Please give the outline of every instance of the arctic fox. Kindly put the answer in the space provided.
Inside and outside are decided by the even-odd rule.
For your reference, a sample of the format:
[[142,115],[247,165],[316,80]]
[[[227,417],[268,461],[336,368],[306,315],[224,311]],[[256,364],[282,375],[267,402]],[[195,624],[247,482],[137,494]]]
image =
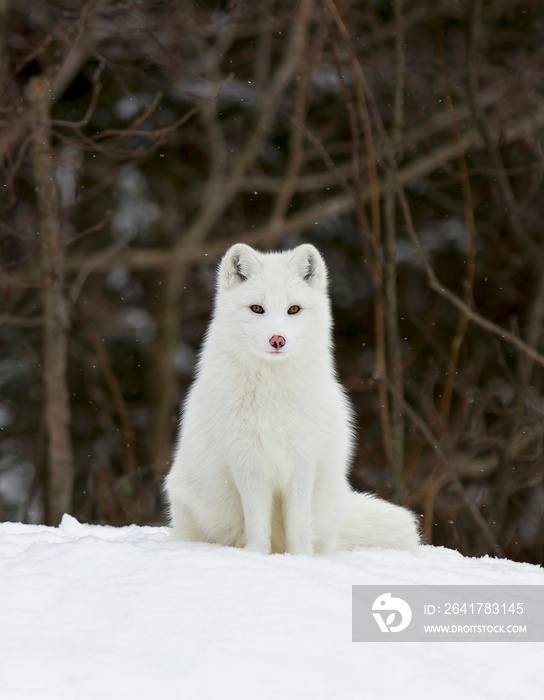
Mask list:
[[277,552],[308,555],[371,545],[415,551],[420,541],[414,517],[409,511],[372,496],[352,491],[346,477],[353,451],[353,415],[346,394],[336,378],[332,356],[331,319],[326,265],[317,249],[307,243],[287,252],[263,254],[240,242],[228,250],[219,266],[214,314],[203,345],[194,382],[185,402],[173,464],[165,483],[174,538],[215,543],[266,553]]

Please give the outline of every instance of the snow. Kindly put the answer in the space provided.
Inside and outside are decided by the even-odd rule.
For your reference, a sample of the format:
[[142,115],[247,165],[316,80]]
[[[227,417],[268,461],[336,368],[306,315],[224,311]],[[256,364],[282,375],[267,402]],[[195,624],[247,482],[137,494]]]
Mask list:
[[544,584],[544,571],[537,566],[490,558],[470,559],[452,550],[425,546],[415,554],[375,549],[313,557],[259,554],[202,543],[172,542],[167,528],[133,526],[122,528],[81,524],[67,515],[59,528],[13,523],[0,523],[0,699],[5,700],[106,700],[281,699],[434,700],[540,698],[544,684],[544,643],[398,643],[372,644],[351,642],[351,584]]

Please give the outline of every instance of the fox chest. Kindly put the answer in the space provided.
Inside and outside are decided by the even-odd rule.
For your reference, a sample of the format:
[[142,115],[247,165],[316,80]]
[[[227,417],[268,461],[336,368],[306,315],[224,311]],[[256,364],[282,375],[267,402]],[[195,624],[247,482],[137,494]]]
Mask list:
[[292,390],[288,387],[268,386],[249,388],[233,397],[229,404],[229,414],[223,439],[227,454],[237,463],[255,464],[257,469],[265,469],[270,473],[272,480],[281,484],[290,478],[291,471],[303,462],[316,461],[326,432],[326,421],[323,408],[319,403],[305,392]]

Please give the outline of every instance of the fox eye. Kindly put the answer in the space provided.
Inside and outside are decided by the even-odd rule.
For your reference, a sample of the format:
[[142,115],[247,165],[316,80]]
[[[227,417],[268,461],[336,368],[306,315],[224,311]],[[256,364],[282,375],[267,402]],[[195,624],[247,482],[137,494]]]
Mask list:
[[250,307],[251,311],[258,314],[262,314],[264,313],[264,309],[262,306],[258,305],[251,305]]
[[293,315],[293,314],[297,314],[300,310],[300,306],[296,305],[292,305],[288,310],[288,314]]

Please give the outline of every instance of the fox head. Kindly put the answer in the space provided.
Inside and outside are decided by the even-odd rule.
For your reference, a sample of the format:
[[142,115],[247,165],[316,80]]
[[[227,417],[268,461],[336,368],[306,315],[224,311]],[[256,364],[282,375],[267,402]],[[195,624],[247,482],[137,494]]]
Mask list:
[[328,293],[328,279],[326,266],[318,250],[310,244],[304,244],[293,250],[281,253],[261,253],[240,242],[229,249],[220,263],[218,274],[214,329],[220,329],[221,341],[231,351],[238,353],[248,351],[266,361],[275,362],[302,355],[309,362],[313,356],[325,356],[330,350],[331,317]]

